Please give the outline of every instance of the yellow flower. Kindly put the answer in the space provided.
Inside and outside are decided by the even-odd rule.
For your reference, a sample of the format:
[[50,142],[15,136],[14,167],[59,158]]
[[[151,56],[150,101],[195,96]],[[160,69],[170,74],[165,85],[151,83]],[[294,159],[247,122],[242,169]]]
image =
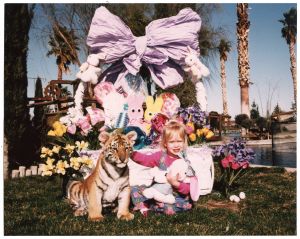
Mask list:
[[42,176],[51,176],[53,172],[52,172],[54,168],[53,164],[52,166],[52,161],[49,157],[47,161],[49,164],[43,164],[42,167]]
[[65,175],[66,171],[65,169],[67,164],[66,165],[66,161],[59,160],[56,165],[56,173],[60,174]]
[[42,147],[41,152],[40,158],[41,157],[42,158],[46,158],[46,156],[52,156],[53,153],[52,150],[48,149],[50,148]]
[[64,133],[62,129],[58,128],[60,129],[56,129],[55,131],[55,135],[59,137],[63,136]]
[[79,170],[80,166],[81,166],[79,160],[79,158],[73,157],[71,157],[70,160],[70,167],[74,168],[75,170]]
[[196,135],[197,134],[193,133],[189,135],[189,138],[193,143],[196,139]]
[[60,121],[55,121],[52,126],[54,130],[50,130],[48,133],[49,136],[59,136],[59,137],[63,136],[63,134],[67,131],[67,127],[59,122]]
[[54,161],[56,160],[52,158],[50,158],[48,157],[46,162],[47,166],[52,166]]
[[202,131],[205,136],[207,135],[207,134],[210,130],[207,128],[203,128]]
[[209,131],[206,136],[206,139],[208,139],[212,137],[213,135],[214,137],[214,133],[211,131]]
[[48,131],[48,134],[46,135],[51,136],[56,136],[55,132],[52,130]]
[[43,154],[47,154],[50,149],[46,147],[42,147],[41,152]]
[[87,167],[92,168],[93,166],[93,160],[90,158],[86,156],[84,156],[80,158],[79,161],[83,164],[87,165]]
[[68,144],[63,148],[69,153],[69,154],[73,152],[75,148],[75,146]]
[[52,148],[52,152],[56,153],[57,154],[58,154],[61,148],[60,146],[55,146]]
[[203,133],[202,129],[197,129],[196,133],[198,137],[200,137],[204,134]]
[[79,142],[80,141],[76,141],[75,143],[77,147],[79,150],[86,149],[88,147],[88,143],[83,141]]

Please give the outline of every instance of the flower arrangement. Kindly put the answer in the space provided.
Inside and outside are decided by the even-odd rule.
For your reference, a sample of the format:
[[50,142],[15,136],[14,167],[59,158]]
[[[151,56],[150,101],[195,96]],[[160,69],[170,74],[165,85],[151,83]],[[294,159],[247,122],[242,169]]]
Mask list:
[[210,129],[207,118],[208,116],[207,112],[203,111],[201,111],[200,107],[196,105],[197,106],[192,106],[185,108],[179,108],[178,113],[179,117],[183,122],[186,126],[186,131],[188,135],[189,143],[189,145],[201,144],[205,142],[213,136],[214,134]]
[[227,198],[234,182],[238,181],[242,176],[246,174],[246,170],[249,166],[249,164],[255,157],[255,153],[251,148],[247,148],[245,141],[238,138],[235,138],[228,143],[215,148],[212,154],[214,159],[218,160],[221,169],[221,173],[220,184],[225,195]]
[[[76,177],[83,178],[86,169],[91,169],[94,163],[92,158],[84,152],[87,150],[98,150],[100,146],[98,138],[100,128],[103,127],[103,123],[104,119],[102,110],[91,107],[82,108],[81,104],[84,90],[84,86],[82,82],[79,85],[75,95],[75,106],[68,109],[68,113],[52,124],[52,129],[49,130],[47,134],[47,142],[41,149],[40,157],[43,163],[42,168],[42,176],[51,176],[58,175],[67,181],[71,178]],[[66,188],[64,184],[62,188]]]
[[56,174],[64,176],[73,177],[76,175],[81,177],[80,169],[85,166],[91,168],[93,167],[93,160],[86,156],[80,156],[80,152],[88,147],[88,143],[83,141],[76,141],[74,145],[67,144],[63,146],[64,147],[55,145],[51,148],[52,147],[42,147],[40,157],[46,162],[42,166],[42,176],[51,176]]

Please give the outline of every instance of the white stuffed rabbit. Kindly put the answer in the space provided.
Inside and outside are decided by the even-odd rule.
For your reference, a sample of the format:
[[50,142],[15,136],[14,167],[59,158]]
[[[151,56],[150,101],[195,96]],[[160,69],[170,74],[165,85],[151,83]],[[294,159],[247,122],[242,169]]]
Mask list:
[[87,61],[88,62],[84,62],[80,67],[80,71],[76,74],[76,77],[80,79],[84,82],[91,82],[92,84],[96,84],[98,83],[98,79],[101,73],[101,71],[100,67],[98,67],[101,61],[103,61],[105,58],[105,54],[103,53],[100,53],[96,54],[92,54],[88,56]]

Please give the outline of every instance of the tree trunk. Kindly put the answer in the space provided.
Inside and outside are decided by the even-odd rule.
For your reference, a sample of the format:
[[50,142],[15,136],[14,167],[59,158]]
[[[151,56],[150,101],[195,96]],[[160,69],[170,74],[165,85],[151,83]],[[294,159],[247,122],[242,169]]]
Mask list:
[[4,180],[7,180],[9,177],[9,168],[8,151],[8,145],[7,140],[5,135],[4,137],[3,154],[3,174]]
[[62,70],[58,65],[58,69],[57,80],[62,80]]
[[250,116],[249,103],[249,86],[245,85],[246,86],[241,86],[241,92],[240,90],[241,94],[241,110],[242,114],[248,114],[246,115]]
[[[297,80],[296,63],[295,46],[295,42],[293,41],[291,41],[289,45],[290,60],[291,64],[291,68],[290,68],[292,76],[293,81],[294,95],[294,99],[295,105],[296,106],[297,101]],[[297,108],[295,107],[295,109]]]
[[227,97],[226,78],[225,65],[225,60],[221,57],[220,61],[221,63],[221,74],[220,72],[221,80],[222,97],[223,105],[223,113],[224,115],[228,115]]
[[248,36],[250,24],[248,20],[248,4],[244,3],[238,3],[237,6],[237,15],[238,19],[237,26],[238,53],[238,62],[239,78],[239,82],[241,89],[241,114],[247,114],[250,118],[249,99],[249,92],[248,94],[250,78],[249,73],[250,68],[249,64],[248,43]]

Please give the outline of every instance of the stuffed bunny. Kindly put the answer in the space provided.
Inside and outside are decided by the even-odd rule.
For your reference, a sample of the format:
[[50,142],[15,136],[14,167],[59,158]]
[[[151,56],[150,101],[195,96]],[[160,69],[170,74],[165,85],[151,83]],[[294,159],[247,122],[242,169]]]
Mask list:
[[172,193],[173,193],[172,186],[168,183],[166,178],[165,176],[168,172],[172,175],[179,175],[178,180],[185,183],[190,183],[190,178],[186,176],[186,173],[188,169],[188,165],[183,159],[179,159],[174,161],[168,169],[167,171],[163,171],[156,167],[155,167],[150,170],[150,174],[153,176],[153,180],[158,183],[154,183],[151,187],[147,188],[143,191],[143,195],[147,198],[152,199],[152,198],[156,200],[157,201],[170,204],[174,204],[175,202],[175,198]]
[[97,54],[92,54],[88,56],[87,61],[80,66],[80,70],[76,75],[76,77],[80,79],[84,82],[90,82],[93,84],[97,84],[98,80],[99,77],[101,73],[101,69],[98,66],[100,62],[100,61],[105,59],[105,54],[103,53],[99,53]]
[[157,97],[155,101],[154,102],[154,98],[151,96],[147,96],[146,99],[146,105],[147,107],[144,114],[144,119],[147,124],[145,128],[145,131],[147,135],[150,133],[151,125],[151,120],[155,115],[161,111],[163,105],[163,101],[162,97]]
[[199,78],[200,80],[203,76],[205,77],[209,75],[210,73],[207,67],[203,64],[202,64],[197,55],[197,53],[188,46],[188,53],[185,58],[185,62],[186,66],[183,67],[183,70],[187,72],[191,75],[192,79],[191,77],[192,82],[196,83]]
[[128,117],[129,119],[128,126],[136,126],[143,130],[144,132],[146,125],[143,119],[144,113],[143,107],[142,107],[145,97],[141,94],[132,94],[127,97],[128,107]]
[[104,125],[109,128],[114,128],[116,124],[118,118],[120,114],[124,109],[124,104],[126,104],[126,98],[124,98],[124,96],[115,91],[110,92],[110,93],[103,97],[103,101],[104,115],[105,120]]

